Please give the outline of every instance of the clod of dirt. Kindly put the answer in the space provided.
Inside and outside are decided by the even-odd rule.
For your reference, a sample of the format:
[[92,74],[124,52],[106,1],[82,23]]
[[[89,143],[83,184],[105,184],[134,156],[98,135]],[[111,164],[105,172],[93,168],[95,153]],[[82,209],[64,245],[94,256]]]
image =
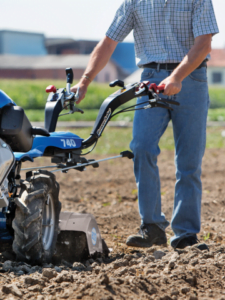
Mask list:
[[62,271],[64,272],[60,274],[56,277],[55,281],[58,283],[67,282],[72,282],[74,281],[73,277],[74,276],[68,273],[70,272]]
[[32,276],[26,276],[28,277],[24,277],[24,283],[28,285],[36,285],[38,284],[43,286],[45,285],[45,281],[43,279],[31,277]]
[[156,259],[162,259],[162,257],[166,255],[166,253],[161,251],[155,251],[153,254],[153,255],[155,258]]
[[12,261],[7,260],[7,261],[4,262],[3,266],[3,270],[7,272],[8,271],[12,269],[13,268],[12,265]]
[[71,269],[78,271],[82,271],[86,269],[86,268],[82,263],[76,262],[74,263],[73,264],[73,268]]
[[2,287],[2,292],[6,294],[12,294],[18,297],[21,297],[22,295],[22,293],[15,284],[8,284],[10,285],[6,285]]
[[109,283],[109,279],[107,275],[108,274],[101,274],[98,278],[99,283],[103,285],[108,285]]
[[43,268],[42,273],[43,276],[49,278],[47,279],[51,279],[57,276],[59,274],[53,269],[44,269]]
[[182,288],[181,289],[181,293],[186,294],[190,291],[190,288],[188,287],[184,287]]

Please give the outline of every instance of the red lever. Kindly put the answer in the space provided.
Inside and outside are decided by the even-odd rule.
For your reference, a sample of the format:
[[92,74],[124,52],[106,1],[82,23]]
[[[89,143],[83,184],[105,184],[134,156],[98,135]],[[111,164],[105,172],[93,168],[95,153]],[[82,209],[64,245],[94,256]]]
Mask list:
[[46,93],[50,93],[51,92],[56,93],[57,90],[55,86],[53,85],[49,85],[46,89]]
[[158,86],[154,83],[151,84],[149,89],[154,91],[154,92],[158,94],[159,93],[163,93],[164,91],[165,85],[164,84],[159,86]]

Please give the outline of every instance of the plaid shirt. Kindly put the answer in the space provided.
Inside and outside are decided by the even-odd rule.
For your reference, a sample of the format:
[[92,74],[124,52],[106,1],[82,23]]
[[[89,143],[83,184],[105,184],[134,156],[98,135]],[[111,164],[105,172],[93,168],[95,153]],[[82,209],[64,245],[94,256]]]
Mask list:
[[139,67],[150,62],[165,63],[177,63],[181,62],[190,49],[194,44],[194,39],[199,36],[209,34],[215,34],[219,32],[212,3],[212,0],[125,0],[118,10],[112,23],[106,34],[110,38],[115,41],[120,42],[133,30],[135,43],[136,61]]

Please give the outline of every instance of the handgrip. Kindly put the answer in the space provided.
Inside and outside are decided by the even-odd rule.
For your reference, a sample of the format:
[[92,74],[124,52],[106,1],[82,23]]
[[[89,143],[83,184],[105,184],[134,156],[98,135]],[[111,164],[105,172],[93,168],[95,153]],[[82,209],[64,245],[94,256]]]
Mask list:
[[49,85],[46,89],[46,93],[50,93],[51,92],[56,93],[57,90],[55,86],[53,85]]
[[67,82],[68,83],[72,84],[73,82],[73,72],[72,68],[66,68]]
[[124,88],[124,82],[122,80],[118,80],[118,79],[114,81],[109,84],[110,87],[113,87],[118,86]]
[[149,89],[154,91],[154,92],[158,94],[159,93],[163,93],[164,91],[165,85],[164,84],[159,86],[158,86],[154,83],[151,84]]

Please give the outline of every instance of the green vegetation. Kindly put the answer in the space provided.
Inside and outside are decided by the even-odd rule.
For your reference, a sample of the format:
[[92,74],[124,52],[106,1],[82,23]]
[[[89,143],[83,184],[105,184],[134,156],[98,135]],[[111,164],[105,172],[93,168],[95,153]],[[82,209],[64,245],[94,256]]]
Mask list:
[[[44,109],[47,98],[47,95],[45,89],[48,85],[53,84],[58,88],[65,87],[67,81],[63,80],[16,80],[0,79],[0,88],[7,94],[20,106],[24,108],[28,116],[31,121],[44,121]],[[111,88],[106,84],[92,83],[89,87],[85,100],[78,106],[86,112],[83,115],[78,113],[61,117],[59,120],[64,121],[93,121],[96,119],[100,105],[108,96],[119,88]],[[213,121],[225,121],[225,87],[210,87],[209,91],[211,103],[208,120]],[[116,116],[113,120],[117,120],[132,121],[134,113],[132,112],[128,112]],[[135,100],[131,100],[126,106],[135,104]]]
[[225,121],[225,108],[218,108],[214,109],[209,109],[208,120],[209,121]]
[[[15,101],[17,105],[22,107],[25,109],[44,109],[46,101],[48,96],[45,91],[46,87],[51,84],[54,84],[57,88],[61,88],[66,86],[66,81],[60,80],[48,79],[50,80],[8,80],[0,79],[0,89],[10,96],[14,102]],[[85,100],[78,106],[82,109],[98,109],[103,101],[105,99],[119,88],[111,88],[106,84],[92,83],[89,88]]]
[[[132,139],[132,128],[113,128],[108,127],[105,130],[96,147],[92,153],[103,155],[112,155],[117,154],[125,150],[129,150],[129,145]],[[209,127],[207,130],[207,139],[206,148],[225,148],[225,129],[221,127]],[[162,137],[160,141],[160,146],[161,150],[174,150],[173,132],[170,126],[166,131]],[[70,130],[79,136],[85,139],[90,135],[92,128],[83,128],[79,129]]]
[[210,108],[214,109],[217,108],[225,108],[225,88],[223,87],[218,86],[218,87],[213,86],[213,87],[211,86],[210,88],[209,86],[210,103]]

